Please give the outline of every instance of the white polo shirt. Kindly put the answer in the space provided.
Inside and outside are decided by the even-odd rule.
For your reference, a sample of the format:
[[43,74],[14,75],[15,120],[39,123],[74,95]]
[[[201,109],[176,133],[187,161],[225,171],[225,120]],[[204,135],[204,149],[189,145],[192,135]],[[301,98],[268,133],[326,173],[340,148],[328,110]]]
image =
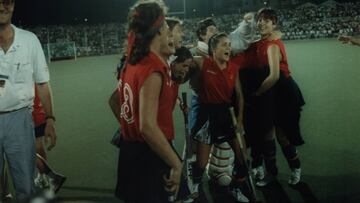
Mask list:
[[12,25],[15,34],[13,43],[6,54],[0,47],[0,111],[11,111],[26,107],[32,107],[34,96],[34,83],[44,83],[49,81],[49,72],[41,44],[35,34],[16,27]]

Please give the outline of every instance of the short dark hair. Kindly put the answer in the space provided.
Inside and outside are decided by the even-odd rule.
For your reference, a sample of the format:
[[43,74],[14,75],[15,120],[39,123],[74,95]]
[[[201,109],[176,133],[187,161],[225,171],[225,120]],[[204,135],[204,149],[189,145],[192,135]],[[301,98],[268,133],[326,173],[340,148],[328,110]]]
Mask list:
[[197,36],[200,41],[203,41],[203,38],[202,40],[201,35],[206,35],[207,29],[210,26],[216,26],[215,22],[209,17],[209,18],[204,19],[199,22],[198,23],[198,27],[196,31]]
[[208,48],[208,52],[209,56],[212,56],[213,52],[212,54],[212,49],[214,49],[218,44],[221,38],[229,36],[226,33],[222,32],[215,34],[209,39],[209,44],[208,42],[209,47]]
[[182,25],[183,22],[178,18],[176,17],[166,17],[166,21],[169,27],[170,31],[172,31],[177,24]]
[[[176,59],[172,62],[177,63],[182,63],[186,61],[188,59],[192,59],[193,57],[189,49],[183,46],[175,50],[174,56],[176,56]],[[189,80],[191,75],[192,75],[194,71],[194,67],[189,67],[189,71],[186,74],[182,81],[179,80],[179,78],[176,78],[175,75],[172,75],[172,79],[178,83],[184,83]]]
[[257,21],[262,18],[271,20],[273,23],[274,24],[278,24],[278,19],[277,14],[275,10],[271,8],[263,8],[261,9],[257,12],[256,17]]

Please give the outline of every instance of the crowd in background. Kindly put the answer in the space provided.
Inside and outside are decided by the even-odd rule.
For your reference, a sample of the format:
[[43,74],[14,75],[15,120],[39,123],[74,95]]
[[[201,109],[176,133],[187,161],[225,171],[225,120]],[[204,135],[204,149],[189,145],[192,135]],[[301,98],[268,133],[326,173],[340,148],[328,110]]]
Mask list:
[[[293,9],[289,9],[279,10],[280,22],[281,29],[284,34],[283,40],[292,40],[336,37],[340,34],[351,35],[356,35],[360,34],[360,2],[339,4],[334,1],[330,1],[319,5],[308,3]],[[36,34],[44,46],[45,53],[46,51],[46,46],[49,42],[55,44],[61,44],[65,42],[75,42],[76,56],[88,56],[114,54],[120,53],[122,49],[122,45],[126,37],[126,24],[114,23],[108,23],[106,24],[96,24],[64,25],[42,26],[26,28]],[[243,17],[244,13],[240,14],[232,14],[212,17],[218,26],[219,30],[229,33],[235,29]],[[193,18],[191,19],[185,19],[183,26],[185,35],[184,40],[184,44],[190,45],[197,41],[197,37],[193,30],[200,18]],[[52,58],[59,57],[51,50]],[[67,53],[61,53],[60,56]]]

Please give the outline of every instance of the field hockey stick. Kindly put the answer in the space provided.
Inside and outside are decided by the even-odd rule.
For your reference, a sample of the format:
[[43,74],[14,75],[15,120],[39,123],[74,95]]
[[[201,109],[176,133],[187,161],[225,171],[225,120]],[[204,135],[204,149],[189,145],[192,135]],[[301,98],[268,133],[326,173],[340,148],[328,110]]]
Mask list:
[[[249,172],[249,175],[248,175],[251,192],[255,202],[257,201],[257,195],[253,180],[250,174],[250,169],[248,163],[247,153],[245,148],[244,137],[244,133],[241,133],[237,130],[235,130],[237,139],[238,139],[240,145],[241,151],[243,155],[244,163]],[[229,109],[233,124],[234,127],[238,126],[237,125],[237,121],[233,107],[230,107]]]
[[185,133],[185,141],[183,149],[182,157],[183,161],[183,166],[185,170],[183,171],[186,178],[187,185],[192,194],[192,189],[194,188],[192,170],[193,172],[193,163],[195,159],[194,157],[195,155],[193,152],[193,140],[191,139],[189,130],[188,125],[188,111],[187,98],[187,94],[186,92],[182,92],[181,98],[178,98],[180,102],[180,107],[182,111],[184,117]]

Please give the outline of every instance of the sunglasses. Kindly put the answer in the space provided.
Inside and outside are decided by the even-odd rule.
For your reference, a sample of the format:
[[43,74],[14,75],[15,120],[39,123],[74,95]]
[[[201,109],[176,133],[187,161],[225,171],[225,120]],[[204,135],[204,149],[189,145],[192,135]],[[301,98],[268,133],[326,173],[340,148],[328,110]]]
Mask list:
[[12,5],[14,1],[12,0],[0,0],[0,5],[1,3],[4,7],[8,7]]

